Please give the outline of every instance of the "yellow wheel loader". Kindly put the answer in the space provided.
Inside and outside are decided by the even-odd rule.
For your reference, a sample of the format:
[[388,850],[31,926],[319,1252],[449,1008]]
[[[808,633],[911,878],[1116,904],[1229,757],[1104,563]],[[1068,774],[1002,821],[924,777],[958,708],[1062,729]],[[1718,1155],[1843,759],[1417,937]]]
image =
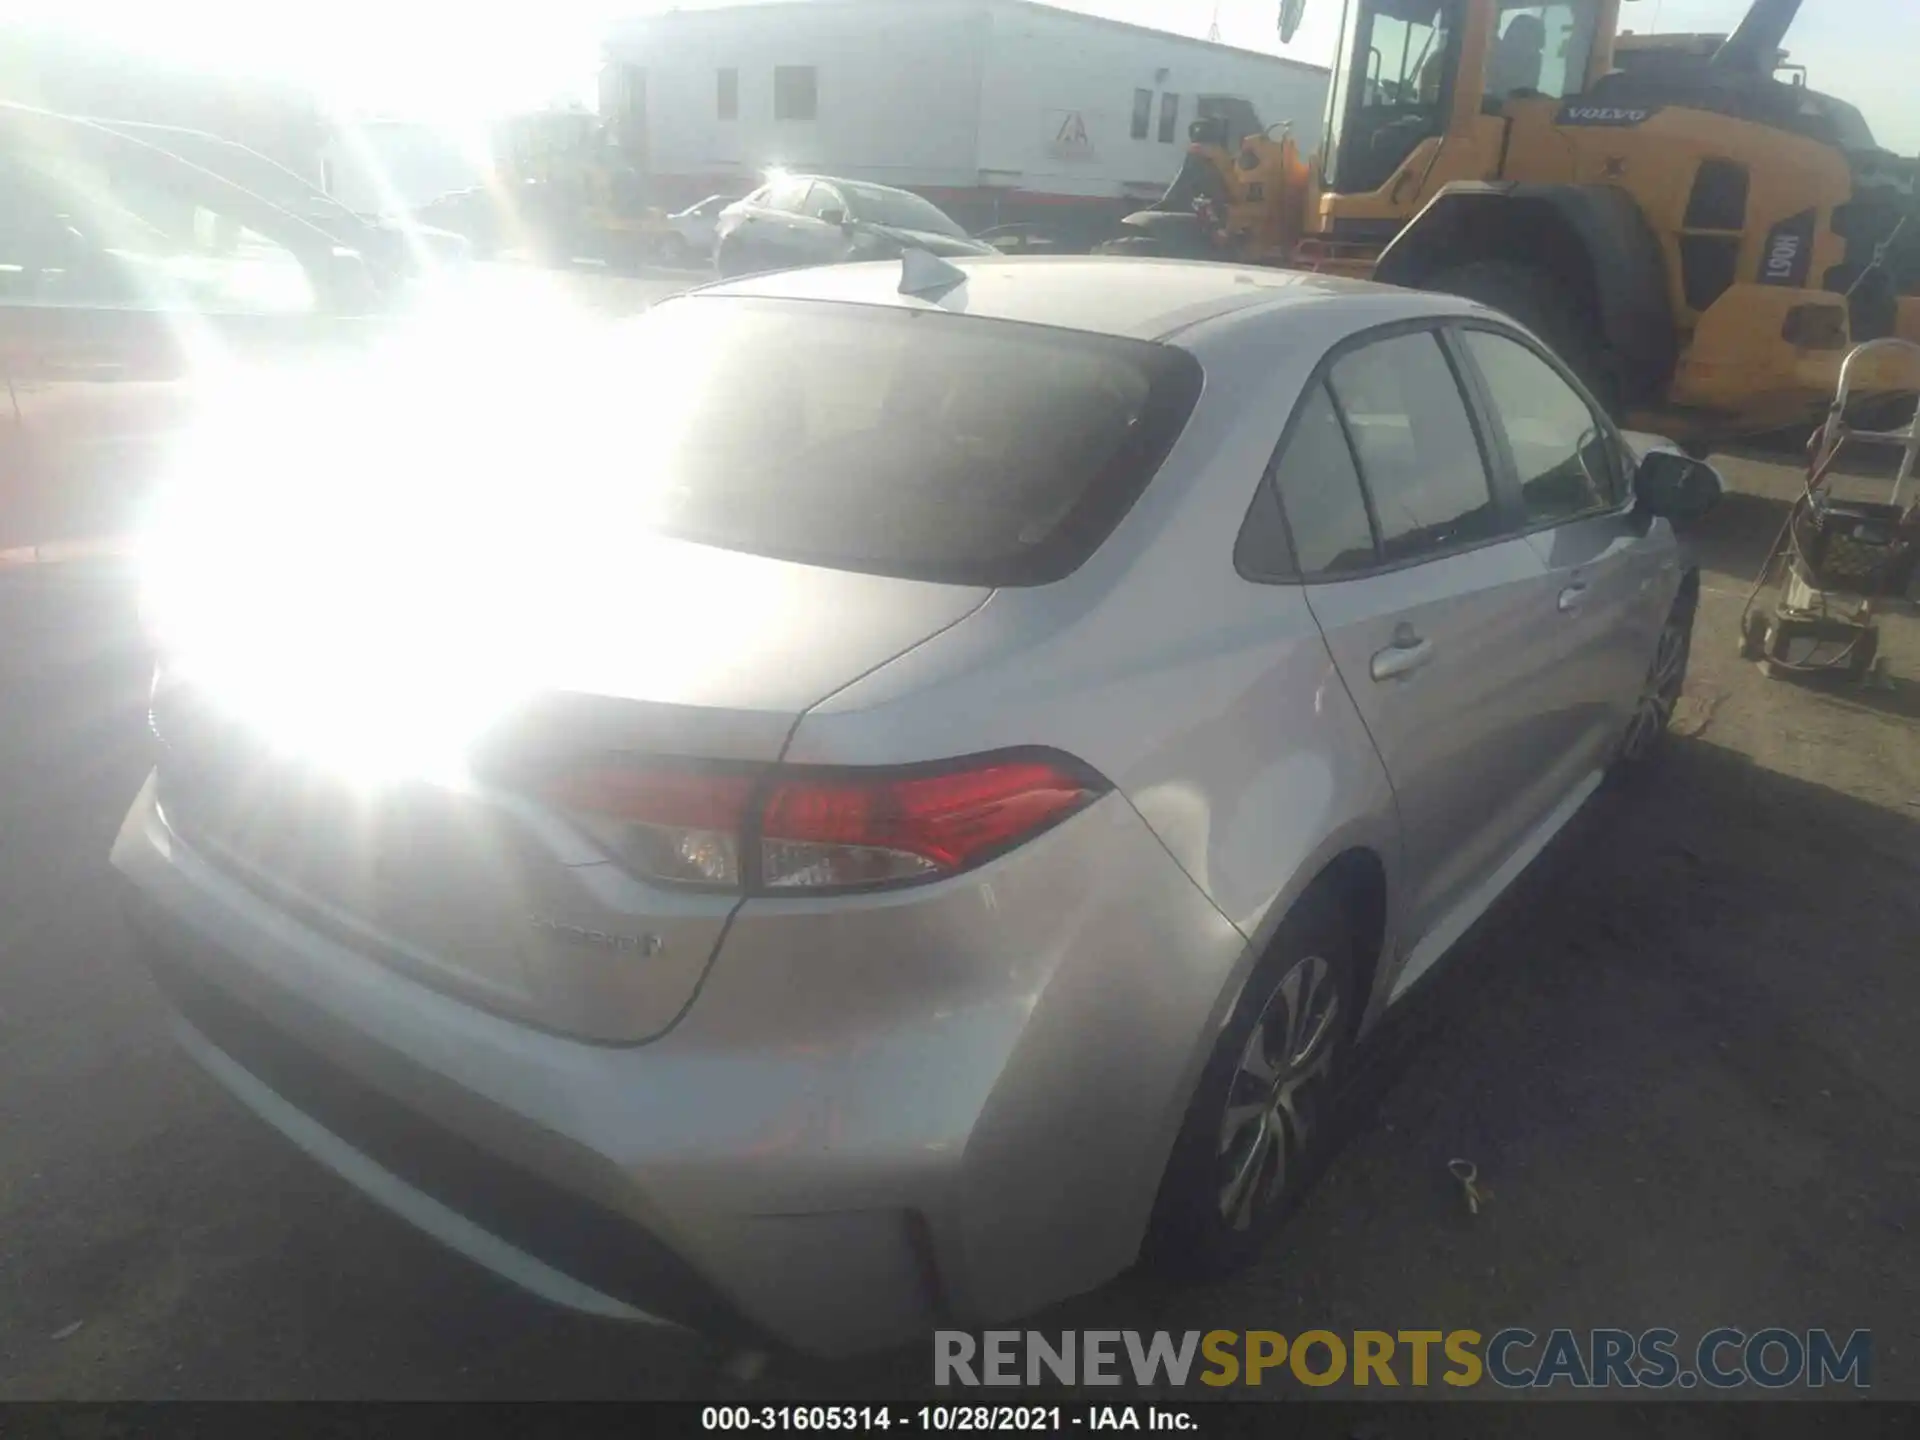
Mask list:
[[[1200,122],[1181,173],[1159,205],[1131,218],[1117,249],[1298,267],[1462,294],[1506,310],[1550,342],[1621,419],[1700,448],[1731,437],[1812,423],[1827,406],[1852,347],[1884,336],[1920,340],[1920,163],[1882,149],[1856,107],[1813,90],[1785,67],[1781,44],[1802,0],[1756,0],[1731,36],[1688,45],[1616,34],[1622,0],[1347,0],[1321,153],[1306,161],[1288,135],[1249,135],[1232,148]],[[1889,346],[1854,382],[1856,394],[1920,392],[1910,353]]]
[[497,174],[494,193],[505,206],[505,248],[523,249],[556,264],[587,258],[620,267],[643,262],[661,250],[672,233],[664,210],[648,204],[646,180],[623,156],[597,117],[582,110],[552,110],[514,115],[498,127],[494,139]]

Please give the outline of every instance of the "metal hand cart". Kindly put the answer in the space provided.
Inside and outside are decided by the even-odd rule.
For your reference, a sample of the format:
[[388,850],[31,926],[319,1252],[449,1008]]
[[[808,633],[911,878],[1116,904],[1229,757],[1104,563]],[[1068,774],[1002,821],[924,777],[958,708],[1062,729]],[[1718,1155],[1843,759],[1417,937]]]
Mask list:
[[[1889,598],[1907,594],[1920,556],[1920,504],[1902,506],[1902,497],[1920,458],[1920,404],[1903,429],[1857,430],[1846,421],[1857,368],[1864,357],[1896,348],[1920,357],[1920,344],[1883,338],[1856,346],[1843,365],[1834,402],[1810,444],[1805,492],[1796,499],[1747,600],[1740,627],[1742,657],[1757,661],[1768,676],[1840,671],[1863,683],[1882,675],[1877,618]],[[1842,452],[1851,441],[1900,449],[1900,461],[1888,501],[1883,504],[1839,499],[1833,493],[1833,471]],[[1771,605],[1761,605],[1760,597],[1770,584],[1778,586]]]

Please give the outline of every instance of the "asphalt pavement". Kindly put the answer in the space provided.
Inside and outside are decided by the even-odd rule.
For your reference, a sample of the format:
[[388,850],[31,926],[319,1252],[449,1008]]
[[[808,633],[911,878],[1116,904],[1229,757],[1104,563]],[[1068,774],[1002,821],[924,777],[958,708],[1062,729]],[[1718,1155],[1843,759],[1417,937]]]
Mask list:
[[[1733,654],[1745,584],[1785,510],[1786,472],[1731,462],[1739,489],[1698,537],[1706,571],[1693,678],[1666,766],[1656,782],[1597,800],[1375,1046],[1357,1100],[1353,1137],[1248,1277],[1174,1293],[1130,1277],[1034,1320],[1042,1328],[1326,1329],[1670,1327],[1692,1337],[1717,1325],[1874,1332],[1874,1397],[1920,1399],[1920,939],[1920,621],[1889,621],[1890,689],[1862,691],[1765,680]],[[730,1371],[728,1353],[695,1337],[572,1317],[509,1289],[365,1202],[234,1105],[179,1054],[110,903],[105,854],[145,768],[145,666],[127,589],[105,568],[72,565],[0,573],[0,1399],[793,1397],[844,1400],[913,1396],[930,1380],[926,1346],[832,1366],[774,1356],[756,1380]],[[1472,1158],[1491,1197],[1474,1216],[1446,1171],[1451,1157]]]

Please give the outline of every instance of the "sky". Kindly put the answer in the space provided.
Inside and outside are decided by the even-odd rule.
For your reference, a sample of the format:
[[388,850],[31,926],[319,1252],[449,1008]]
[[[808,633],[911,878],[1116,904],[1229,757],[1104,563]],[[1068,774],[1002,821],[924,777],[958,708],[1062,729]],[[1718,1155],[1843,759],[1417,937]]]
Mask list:
[[[8,17],[96,30],[120,44],[215,67],[279,75],[315,89],[336,108],[461,121],[504,108],[541,105],[570,92],[590,96],[598,37],[612,18],[670,8],[705,8],[728,0],[510,0],[487,7],[460,0],[339,0],[297,7],[236,0],[3,0]],[[1920,88],[1911,80],[1910,58],[1920,54],[1920,0],[1808,0],[1786,43],[1816,88],[1852,101],[1863,110],[1882,144],[1908,155],[1920,152]],[[1303,26],[1291,46],[1277,45],[1275,0],[1166,0],[1049,0],[1067,8],[1203,37],[1216,17],[1223,41],[1325,64],[1332,57],[1341,0],[1308,0]],[[1727,31],[1740,19],[1748,0],[1627,0],[1621,28],[1639,31]]]

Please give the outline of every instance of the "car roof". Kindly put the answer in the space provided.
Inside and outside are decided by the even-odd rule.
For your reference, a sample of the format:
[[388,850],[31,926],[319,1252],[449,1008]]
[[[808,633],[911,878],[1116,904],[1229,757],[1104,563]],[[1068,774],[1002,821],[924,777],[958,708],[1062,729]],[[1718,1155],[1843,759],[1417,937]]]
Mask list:
[[907,190],[879,182],[854,179],[847,177],[815,173],[789,173],[784,178],[794,180],[816,181],[838,186],[844,186],[908,196],[912,198],[922,198]]
[[1369,313],[1369,323],[1380,324],[1402,318],[1475,313],[1481,308],[1468,301],[1314,273],[1209,262],[1125,257],[1043,256],[951,259],[967,279],[941,295],[922,297],[899,294],[901,266],[897,261],[815,267],[771,273],[703,287],[695,296],[745,296],[832,301],[945,311],[1139,339],[1162,340],[1214,320],[1258,309],[1295,309],[1342,300]]

